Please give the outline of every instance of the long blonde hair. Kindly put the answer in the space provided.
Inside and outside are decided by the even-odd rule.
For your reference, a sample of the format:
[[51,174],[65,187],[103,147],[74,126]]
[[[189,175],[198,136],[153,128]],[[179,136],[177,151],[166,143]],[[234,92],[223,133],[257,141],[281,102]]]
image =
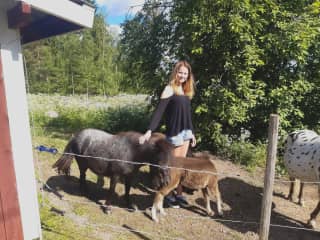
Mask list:
[[179,84],[179,79],[177,79],[177,74],[181,66],[188,68],[188,77],[187,79],[182,85],[183,90],[185,95],[189,97],[191,99],[194,95],[194,79],[192,71],[190,64],[186,61],[180,61],[176,63],[174,68],[171,74],[170,81],[169,85],[172,87],[175,94],[179,94],[178,89],[180,82]]

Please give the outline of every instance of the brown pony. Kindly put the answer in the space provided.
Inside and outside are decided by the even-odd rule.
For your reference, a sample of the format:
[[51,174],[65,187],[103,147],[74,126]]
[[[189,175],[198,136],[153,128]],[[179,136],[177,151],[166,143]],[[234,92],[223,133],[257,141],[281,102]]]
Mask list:
[[152,208],[152,219],[158,223],[157,211],[160,211],[160,214],[165,215],[163,207],[163,201],[164,197],[177,187],[180,182],[183,186],[188,188],[197,190],[201,189],[205,200],[207,212],[209,216],[213,216],[214,214],[211,208],[210,203],[210,195],[216,195],[218,215],[221,216],[223,215],[222,208],[221,206],[222,202],[218,185],[218,178],[216,169],[213,161],[208,154],[196,154],[195,157],[175,157],[170,159],[169,165],[170,181],[166,186],[162,186],[155,196]]

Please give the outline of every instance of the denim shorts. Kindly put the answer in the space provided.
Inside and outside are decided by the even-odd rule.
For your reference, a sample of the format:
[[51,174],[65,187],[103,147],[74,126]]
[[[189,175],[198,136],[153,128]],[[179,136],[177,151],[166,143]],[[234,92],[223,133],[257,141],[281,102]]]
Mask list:
[[193,138],[193,134],[191,130],[187,129],[185,130],[183,130],[175,136],[169,137],[167,137],[168,142],[169,142],[175,146],[177,147],[183,145],[184,142],[189,140]]

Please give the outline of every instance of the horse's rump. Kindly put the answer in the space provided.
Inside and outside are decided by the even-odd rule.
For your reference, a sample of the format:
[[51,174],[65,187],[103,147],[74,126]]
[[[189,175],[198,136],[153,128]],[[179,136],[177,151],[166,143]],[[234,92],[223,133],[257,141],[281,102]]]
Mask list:
[[317,170],[320,165],[318,161],[320,157],[320,136],[316,133],[310,130],[299,130],[301,131],[296,131],[289,134],[286,140],[284,158],[284,164],[287,169],[290,176],[293,177],[298,178],[304,181],[314,181],[320,179]]
[[[309,130],[298,130],[288,134],[285,145],[284,162],[285,166],[289,174],[291,180],[296,179],[300,179],[302,182],[307,181],[314,181],[319,182],[320,178],[320,136],[313,131]],[[310,219],[308,221],[308,225],[314,228],[316,224],[315,220],[320,210],[320,199],[316,207],[310,215]],[[299,200],[299,204],[303,205],[303,189],[304,183],[300,184]],[[293,201],[294,185],[291,181],[288,199]],[[320,191],[320,186],[318,183],[319,193]]]
[[53,168],[57,168],[58,172],[68,175],[70,174],[70,167],[74,157],[78,159],[82,157],[83,159],[88,158],[91,156],[96,156],[95,151],[91,152],[90,150],[93,146],[94,149],[98,147],[99,149],[101,143],[107,142],[107,140],[112,139],[113,135],[97,129],[84,129],[74,134],[71,138],[67,144],[62,155],[52,166]]

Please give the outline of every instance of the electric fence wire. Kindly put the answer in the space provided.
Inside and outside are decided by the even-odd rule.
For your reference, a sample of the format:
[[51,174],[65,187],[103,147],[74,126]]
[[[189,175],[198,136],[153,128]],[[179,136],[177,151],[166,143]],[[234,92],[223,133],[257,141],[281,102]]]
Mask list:
[[[76,157],[76,156],[103,160],[113,162],[113,161],[118,162],[126,163],[136,165],[142,165],[155,167],[163,169],[173,169],[184,170],[190,172],[197,173],[214,175],[222,177],[230,177],[239,178],[242,176],[239,174],[231,174],[214,172],[202,170],[196,170],[187,168],[171,166],[164,166],[147,162],[134,162],[121,159],[112,158],[108,158],[95,156],[79,154],[70,153],[66,152],[61,153],[55,148],[48,148],[48,151],[53,151],[57,152],[54,154],[66,155],[70,155]],[[276,179],[273,181],[281,183],[291,183],[295,181],[290,180],[286,180]],[[320,184],[320,182],[318,181],[301,181],[302,183],[311,184]],[[34,146],[34,148],[39,148],[39,146]],[[261,178],[261,183],[263,183],[263,181]],[[42,146],[44,145],[39,145]]]
[[[245,221],[241,220],[223,219],[220,218],[192,217],[179,214],[172,214],[179,217],[183,219],[184,218],[195,220],[214,220],[220,222],[228,222],[235,223],[259,225],[260,223],[257,221]],[[301,230],[312,231],[317,232],[316,230],[308,228],[303,227],[287,226],[288,225],[272,224],[271,222],[270,226],[273,227],[278,227],[294,229]],[[216,173],[214,173],[206,171],[201,171],[183,168],[179,168],[177,169],[182,169],[187,171],[191,171],[203,173],[208,174],[212,174],[216,175]],[[90,203],[82,201],[67,200],[63,198],[61,198],[61,200],[79,203],[84,204],[90,204]],[[135,164],[132,162],[126,161],[119,159],[107,159],[103,158],[104,160],[113,161],[119,161],[128,163],[132,163]],[[130,211],[132,211],[132,209],[124,208],[122,207],[112,206],[113,209],[120,209]],[[164,167],[159,165],[146,163],[138,163],[136,164],[151,165],[155,167],[159,167],[164,168]],[[144,213],[148,214],[147,210],[150,208],[148,208],[144,210],[135,210],[138,212]],[[76,156],[89,157],[85,155],[71,154],[70,155]],[[43,183],[47,188],[52,190],[54,189],[47,185],[49,184]],[[90,157],[97,158],[102,158],[100,157],[88,156]],[[63,153],[66,154],[70,154],[68,153]],[[176,167],[171,167],[174,168]]]

